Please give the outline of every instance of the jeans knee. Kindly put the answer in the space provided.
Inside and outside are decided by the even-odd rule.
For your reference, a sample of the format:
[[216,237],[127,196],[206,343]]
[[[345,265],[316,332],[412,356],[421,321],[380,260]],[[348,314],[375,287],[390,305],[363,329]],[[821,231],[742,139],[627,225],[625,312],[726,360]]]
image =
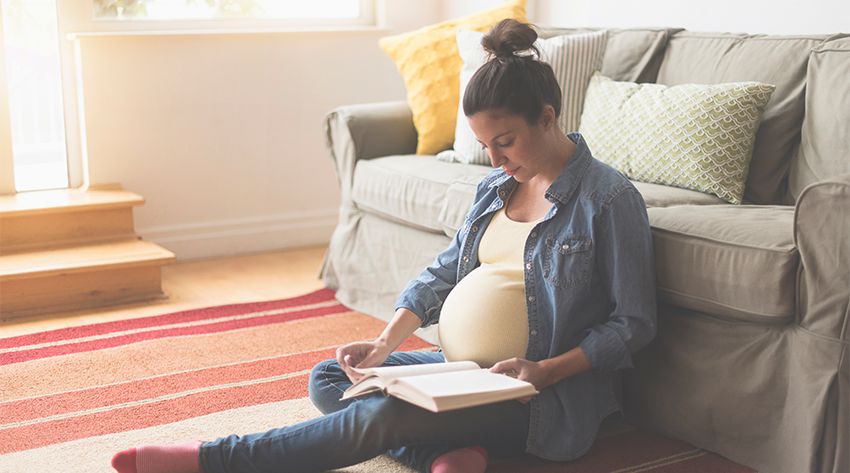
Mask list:
[[339,399],[345,388],[341,385],[347,378],[344,372],[339,366],[335,359],[328,359],[317,364],[312,368],[308,384],[308,390],[309,396],[312,402],[318,409],[324,413],[332,412],[338,409]]
[[398,448],[408,443],[423,433],[428,427],[424,425],[423,410],[413,405],[394,397],[375,396],[364,401],[359,404],[360,409],[358,413],[360,417],[361,434],[365,438],[376,442],[387,449]]

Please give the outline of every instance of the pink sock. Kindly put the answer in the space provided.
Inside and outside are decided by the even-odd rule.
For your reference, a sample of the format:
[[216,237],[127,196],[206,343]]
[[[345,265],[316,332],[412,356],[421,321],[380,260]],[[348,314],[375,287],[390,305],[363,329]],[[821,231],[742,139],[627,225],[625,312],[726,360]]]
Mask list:
[[431,473],[483,473],[486,469],[488,461],[488,454],[486,450],[480,446],[475,446],[458,449],[448,452],[436,458],[431,465]]
[[198,458],[199,449],[202,442],[197,441],[180,444],[159,446],[155,445],[132,448],[117,453],[112,460],[112,466],[118,473],[200,473]]

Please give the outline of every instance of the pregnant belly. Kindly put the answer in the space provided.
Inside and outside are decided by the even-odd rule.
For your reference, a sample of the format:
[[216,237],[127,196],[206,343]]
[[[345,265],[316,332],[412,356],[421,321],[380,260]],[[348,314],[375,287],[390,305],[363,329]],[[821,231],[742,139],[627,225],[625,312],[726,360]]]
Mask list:
[[442,308],[438,327],[440,342],[447,361],[473,360],[483,367],[489,367],[499,361],[514,357],[525,357],[528,340],[528,320],[522,273],[517,274],[497,265],[482,265],[474,270],[457,284],[448,296]]

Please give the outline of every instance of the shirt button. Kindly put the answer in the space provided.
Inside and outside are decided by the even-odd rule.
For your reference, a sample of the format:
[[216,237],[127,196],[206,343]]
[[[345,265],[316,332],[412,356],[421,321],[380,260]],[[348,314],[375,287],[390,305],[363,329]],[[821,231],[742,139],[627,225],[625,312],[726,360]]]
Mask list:
[[536,330],[532,330],[531,333],[532,336],[536,336],[537,335],[537,331]]
[[534,302],[535,298],[534,296],[529,296],[528,299],[529,302]]
[[476,232],[478,228],[477,226],[472,226],[471,230],[472,232]]
[[531,263],[527,263],[525,266],[525,267],[527,270],[531,270],[532,266]]
[[536,231],[532,231],[530,235],[531,238],[536,238],[537,234]]
[[563,246],[562,244],[562,249],[565,250],[565,251],[570,249],[570,245],[566,244],[564,244]]
[[469,259],[468,256],[465,256],[462,258],[464,262],[468,262]]

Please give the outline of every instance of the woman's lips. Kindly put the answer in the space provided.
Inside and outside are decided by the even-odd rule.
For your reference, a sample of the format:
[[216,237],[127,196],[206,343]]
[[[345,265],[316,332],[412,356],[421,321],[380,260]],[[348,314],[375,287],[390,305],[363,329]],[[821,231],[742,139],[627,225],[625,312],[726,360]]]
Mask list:
[[505,167],[504,170],[509,176],[513,176],[518,168],[518,167],[513,169],[513,170],[510,169]]

